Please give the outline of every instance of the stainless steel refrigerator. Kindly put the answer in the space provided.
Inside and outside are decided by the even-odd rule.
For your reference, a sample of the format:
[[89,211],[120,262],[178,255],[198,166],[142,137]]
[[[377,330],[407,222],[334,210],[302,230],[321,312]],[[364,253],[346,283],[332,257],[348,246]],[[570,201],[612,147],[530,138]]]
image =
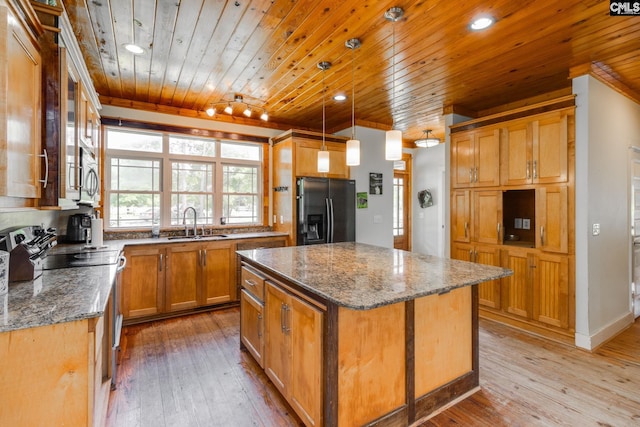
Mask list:
[[297,233],[296,245],[305,245],[351,241],[355,241],[355,207],[356,201],[355,180],[307,177],[298,177],[297,182],[297,223],[296,227]]

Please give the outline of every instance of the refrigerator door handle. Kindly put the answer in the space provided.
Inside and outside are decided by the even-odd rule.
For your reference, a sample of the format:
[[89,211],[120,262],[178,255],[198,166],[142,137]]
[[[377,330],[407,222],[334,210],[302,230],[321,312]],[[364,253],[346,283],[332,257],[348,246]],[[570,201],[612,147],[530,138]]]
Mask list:
[[324,241],[327,243],[331,243],[331,210],[329,207],[329,199],[324,199],[324,203],[325,211],[327,219],[327,228],[325,232],[326,233],[326,237]]
[[330,213],[330,219],[331,223],[330,232],[331,232],[330,239],[330,243],[334,243],[334,225],[335,221],[334,217],[333,200],[334,199],[329,199]]

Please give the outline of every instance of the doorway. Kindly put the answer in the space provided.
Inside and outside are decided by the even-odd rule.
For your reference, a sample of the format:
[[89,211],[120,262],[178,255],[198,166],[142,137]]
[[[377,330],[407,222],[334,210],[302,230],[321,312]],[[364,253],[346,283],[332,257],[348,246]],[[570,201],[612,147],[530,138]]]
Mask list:
[[411,154],[403,153],[402,161],[394,162],[393,195],[393,226],[394,248],[409,251],[411,250],[411,158]]
[[631,210],[630,214],[631,220],[630,228],[631,242],[631,296],[634,315],[634,319],[640,317],[640,147],[631,147],[629,152],[630,158],[629,166],[630,182],[630,206]]

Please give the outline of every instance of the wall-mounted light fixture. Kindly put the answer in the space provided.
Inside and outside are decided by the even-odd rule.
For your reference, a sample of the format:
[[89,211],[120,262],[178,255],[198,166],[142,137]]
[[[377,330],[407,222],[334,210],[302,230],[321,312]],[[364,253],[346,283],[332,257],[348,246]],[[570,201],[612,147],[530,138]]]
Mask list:
[[385,160],[401,160],[402,156],[402,132],[395,129],[395,118],[396,114],[395,107],[395,22],[401,19],[404,14],[404,10],[400,7],[392,7],[386,11],[384,15],[385,19],[393,23],[392,52],[392,87],[391,110],[392,118],[393,122],[392,129],[386,132],[385,137]]

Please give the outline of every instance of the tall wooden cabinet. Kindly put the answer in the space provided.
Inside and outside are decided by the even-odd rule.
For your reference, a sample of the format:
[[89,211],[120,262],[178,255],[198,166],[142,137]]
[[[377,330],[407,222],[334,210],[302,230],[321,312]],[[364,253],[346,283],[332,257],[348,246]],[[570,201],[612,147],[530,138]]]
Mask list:
[[[481,119],[452,126],[451,165],[451,258],[511,268],[514,276],[479,285],[480,315],[555,338],[572,341],[575,321],[575,278],[571,266],[575,254],[574,225],[570,215],[574,204],[574,165],[570,160],[574,158],[574,107],[566,107],[567,99],[561,99],[555,110],[551,101],[543,108],[551,111],[529,115],[519,112],[520,117],[500,122],[494,116],[486,127]],[[540,111],[540,106],[532,106],[532,110]],[[504,117],[514,117],[507,112]]]
[[346,163],[346,142],[349,138],[330,135],[325,135],[325,148],[330,154],[330,173],[317,173],[317,153],[321,149],[323,137],[321,133],[296,130],[290,130],[272,139],[272,153],[273,189],[272,195],[273,207],[273,230],[289,234],[287,245],[296,245],[295,231],[296,205],[296,178],[303,176],[338,178],[349,178],[351,173]]

